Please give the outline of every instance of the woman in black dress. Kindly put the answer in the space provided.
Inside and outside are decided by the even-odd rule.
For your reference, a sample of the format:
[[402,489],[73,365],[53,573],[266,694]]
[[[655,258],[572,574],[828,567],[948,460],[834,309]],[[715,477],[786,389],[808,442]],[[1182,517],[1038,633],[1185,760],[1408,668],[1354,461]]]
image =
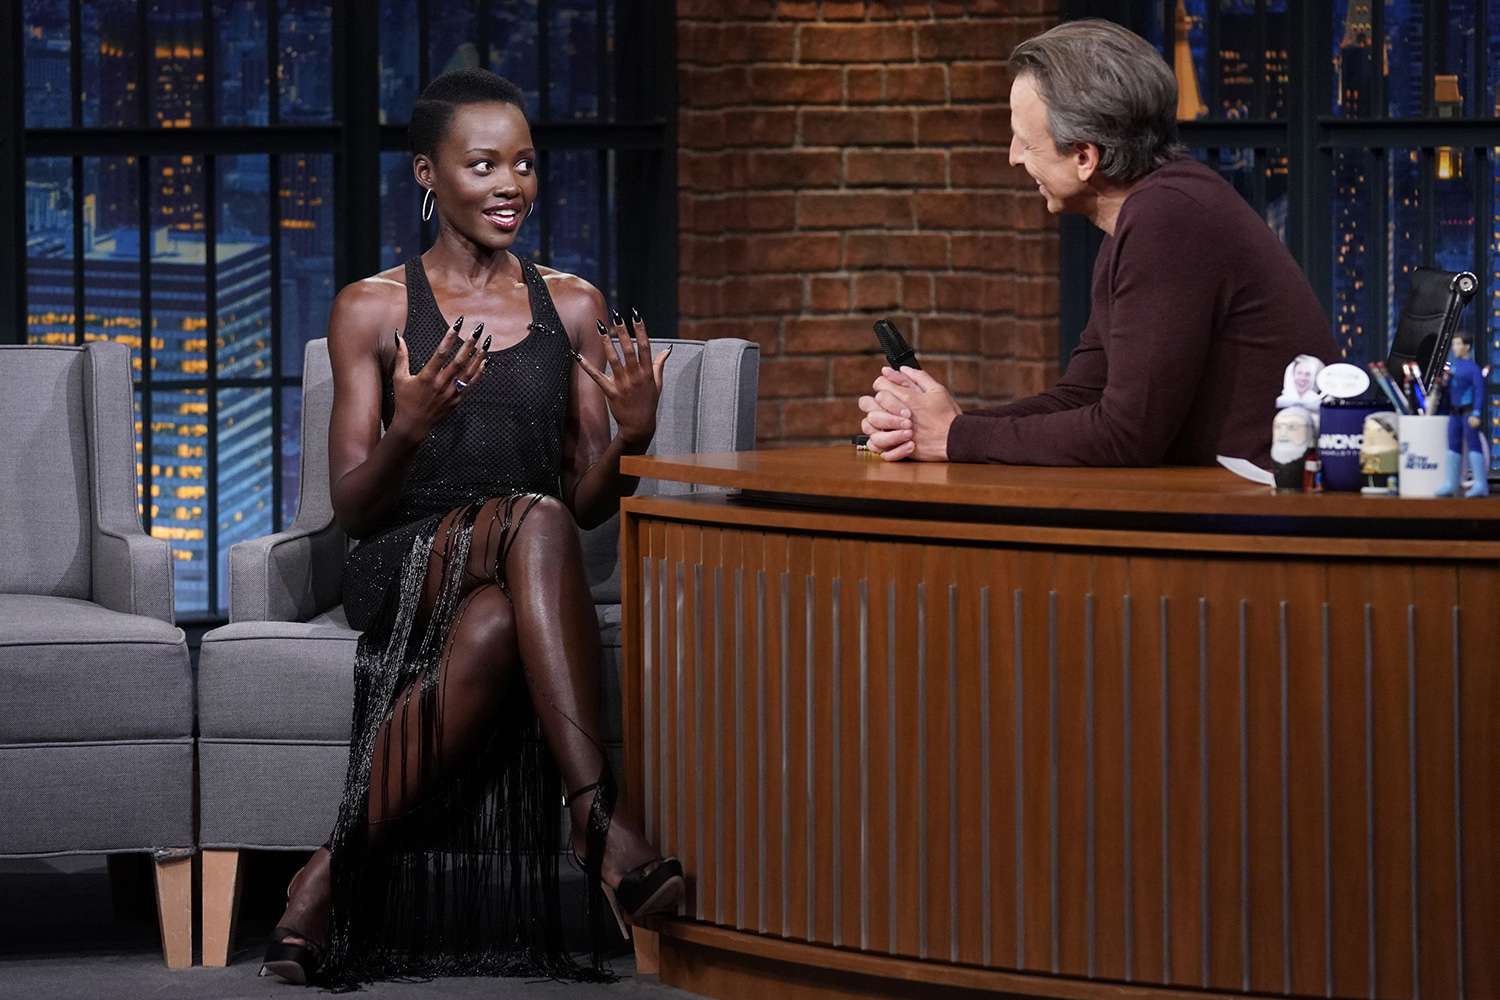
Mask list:
[[423,91],[410,120],[415,175],[440,223],[436,242],[420,258],[345,287],[333,303],[328,336],[335,390],[329,440],[332,501],[339,523],[357,543],[344,564],[344,601],[350,624],[359,629],[350,764],[334,834],[294,879],[261,973],[341,985],[400,975],[507,974],[586,978],[599,975],[597,920],[593,969],[574,965],[563,946],[557,889],[558,799],[566,794],[574,856],[589,874],[592,912],[598,884],[619,922],[675,910],[684,888],[680,862],[659,857],[617,795],[599,734],[598,629],[576,530],[605,522],[637,483],[619,472],[620,456],[644,452],[653,434],[665,353],[654,355],[638,313],[627,323],[585,279],[534,265],[509,252],[537,199],[535,155],[518,88],[485,70],[465,70],[438,77]]

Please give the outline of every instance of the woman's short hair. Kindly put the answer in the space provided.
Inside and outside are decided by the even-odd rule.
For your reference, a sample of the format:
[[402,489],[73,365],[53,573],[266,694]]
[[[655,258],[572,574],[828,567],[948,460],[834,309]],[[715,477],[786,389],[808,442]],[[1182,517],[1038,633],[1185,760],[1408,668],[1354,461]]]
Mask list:
[[408,128],[408,137],[413,152],[433,156],[456,108],[467,103],[502,102],[515,106],[525,115],[524,94],[515,84],[485,69],[465,68],[440,75],[430,82],[414,104]]
[[1092,143],[1100,149],[1100,173],[1120,183],[1131,182],[1184,153],[1177,141],[1177,88],[1175,78],[1163,58],[1148,41],[1124,28],[1102,19],[1068,21],[1020,43],[1010,55],[1010,67],[1015,77],[1028,76],[1047,107],[1049,126],[1059,153],[1069,153],[1077,143]]

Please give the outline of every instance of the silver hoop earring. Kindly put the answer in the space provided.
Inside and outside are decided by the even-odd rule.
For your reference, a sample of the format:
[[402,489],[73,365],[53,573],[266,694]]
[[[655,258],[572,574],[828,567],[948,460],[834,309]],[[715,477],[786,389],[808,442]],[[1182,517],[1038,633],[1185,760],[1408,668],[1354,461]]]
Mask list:
[[428,187],[425,192],[422,202],[421,219],[425,222],[430,220],[432,215],[435,202],[433,190]]
[[534,213],[536,202],[534,201],[528,206],[527,219]]

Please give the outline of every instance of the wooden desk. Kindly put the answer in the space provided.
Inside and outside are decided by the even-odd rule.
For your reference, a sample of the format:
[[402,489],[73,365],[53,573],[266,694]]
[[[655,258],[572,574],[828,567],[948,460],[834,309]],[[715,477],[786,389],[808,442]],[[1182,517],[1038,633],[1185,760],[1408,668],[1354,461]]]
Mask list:
[[885,464],[842,447],[624,461],[631,475],[745,490],[742,496],[635,497],[623,503],[624,711],[629,786],[659,847],[682,858],[692,885],[683,917],[660,925],[661,978],[713,997],[960,996],[981,989],[1051,997],[1140,997],[1142,986],[1193,995],[1500,997],[1500,680],[1500,500],[1430,501],[1274,494],[1215,469],[1083,470]]

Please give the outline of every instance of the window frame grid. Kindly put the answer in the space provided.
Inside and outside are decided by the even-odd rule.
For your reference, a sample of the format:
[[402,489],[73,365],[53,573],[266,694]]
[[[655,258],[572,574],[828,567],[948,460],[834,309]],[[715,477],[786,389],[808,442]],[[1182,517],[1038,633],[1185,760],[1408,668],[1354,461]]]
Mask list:
[[[28,127],[25,120],[23,0],[0,0],[0,16],[18,72],[0,79],[0,117],[10,123],[11,143],[0,138],[6,169],[0,171],[0,234],[21,264],[0,278],[0,316],[10,317],[13,331],[0,340],[26,342],[27,282],[24,190],[28,162],[49,157],[71,159],[74,344],[86,342],[83,240],[83,158],[133,155],[138,193],[141,373],[131,384],[140,399],[142,526],[151,531],[154,392],[203,391],[208,401],[205,486],[206,610],[178,615],[182,624],[222,624],[218,575],[218,392],[229,389],[265,389],[271,394],[271,525],[280,532],[293,520],[283,512],[283,398],[287,389],[301,389],[302,374],[285,374],[282,308],[281,155],[331,155],[334,211],[334,287],[380,269],[379,153],[407,150],[405,127],[378,124],[379,18],[339,16],[348,0],[331,0],[332,106],[328,124],[282,124],[279,91],[281,4],[266,0],[267,126],[218,124],[213,0],[202,0],[205,124],[176,129],[151,127],[150,34],[146,4],[137,5],[136,45],[140,126],[83,127],[82,0],[70,0],[70,127]],[[204,169],[205,308],[207,369],[204,378],[161,381],[151,378],[151,253],[144,234],[151,232],[151,158],[193,155]],[[220,154],[268,157],[270,343],[271,373],[264,378],[220,377],[217,370],[217,158]],[[656,117],[613,117],[532,125],[540,148],[596,150],[599,170],[600,278],[607,286],[613,260],[627,257],[625,225],[612,225],[605,188],[621,186],[608,170],[612,152],[654,150],[672,176],[655,193],[675,191],[675,61],[655,76],[648,101]],[[654,311],[675,327],[675,204],[655,214],[661,224],[633,240],[636,255],[654,262],[643,267],[643,285],[656,291]],[[644,11],[615,13],[615,31],[645,28],[657,50],[675,57],[672,16]],[[549,105],[548,2],[537,3],[541,111]],[[428,81],[429,0],[418,0],[421,87]],[[608,0],[595,0],[598,55],[606,55]],[[600,73],[599,115],[610,115],[615,74]],[[492,0],[479,0],[480,38],[487,41]],[[549,214],[543,213],[544,247],[550,251]],[[642,202],[650,202],[652,191],[641,183]]]

